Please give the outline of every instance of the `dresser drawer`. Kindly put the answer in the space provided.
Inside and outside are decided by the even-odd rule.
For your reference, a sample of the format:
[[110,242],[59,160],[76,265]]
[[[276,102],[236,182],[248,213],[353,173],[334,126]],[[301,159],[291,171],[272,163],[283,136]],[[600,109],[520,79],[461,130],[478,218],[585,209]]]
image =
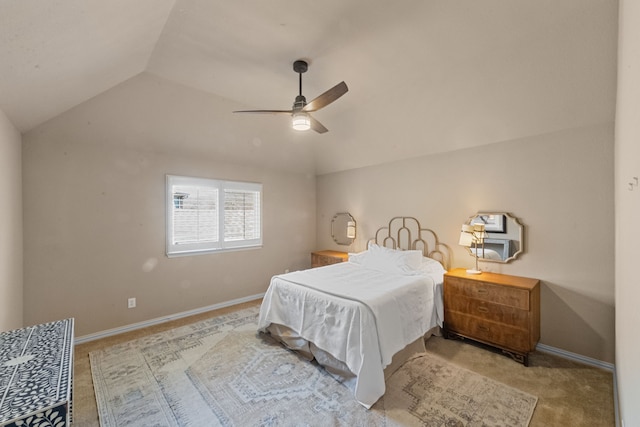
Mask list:
[[313,267],[317,267],[329,265],[337,263],[342,261],[335,258],[331,257],[313,254],[312,257],[312,265]]
[[493,303],[478,299],[470,298],[459,294],[445,298],[445,320],[449,312],[458,312],[467,314],[478,318],[506,324],[528,331],[529,321],[529,311],[523,310],[510,306]]
[[529,292],[526,290],[496,285],[480,281],[470,281],[454,277],[446,277],[445,282],[445,299],[456,299],[456,294],[475,299],[513,307],[527,311],[530,309],[529,300]]
[[524,352],[528,352],[533,350],[529,339],[530,335],[525,333],[521,329],[507,325],[486,320],[460,313],[454,312],[450,312],[446,319],[446,328],[457,333],[482,341],[514,350]]
[[343,252],[326,250],[327,251],[319,251],[311,253],[311,267],[314,268],[344,262],[348,260],[348,253]]

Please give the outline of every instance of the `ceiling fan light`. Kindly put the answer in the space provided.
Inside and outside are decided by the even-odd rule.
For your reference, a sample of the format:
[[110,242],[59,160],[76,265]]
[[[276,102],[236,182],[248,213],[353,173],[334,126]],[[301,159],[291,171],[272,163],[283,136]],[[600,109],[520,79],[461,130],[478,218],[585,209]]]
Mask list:
[[294,130],[301,131],[305,131],[310,129],[310,119],[308,114],[304,112],[297,112],[293,114],[292,125]]

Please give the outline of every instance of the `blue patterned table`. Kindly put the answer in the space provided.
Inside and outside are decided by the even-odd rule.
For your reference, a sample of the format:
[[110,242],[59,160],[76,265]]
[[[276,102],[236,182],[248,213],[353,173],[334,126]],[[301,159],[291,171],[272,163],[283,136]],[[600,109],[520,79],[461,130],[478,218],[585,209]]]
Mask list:
[[74,318],[58,321],[0,333],[0,427],[61,427],[70,425],[71,417],[73,362]]

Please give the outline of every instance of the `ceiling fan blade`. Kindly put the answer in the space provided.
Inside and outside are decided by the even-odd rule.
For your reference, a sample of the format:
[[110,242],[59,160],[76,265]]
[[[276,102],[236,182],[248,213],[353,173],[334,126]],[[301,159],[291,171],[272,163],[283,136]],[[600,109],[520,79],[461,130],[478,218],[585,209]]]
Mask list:
[[314,99],[308,103],[306,105],[302,110],[306,112],[311,112],[316,111],[324,107],[333,102],[343,95],[349,90],[345,82],[343,81],[332,88],[328,90]]
[[322,134],[328,132],[328,129],[317,120],[311,116],[309,115],[311,129],[312,129],[318,133]]
[[294,110],[240,110],[238,111],[233,111],[233,113],[256,113],[273,114],[277,114],[281,113],[292,114]]

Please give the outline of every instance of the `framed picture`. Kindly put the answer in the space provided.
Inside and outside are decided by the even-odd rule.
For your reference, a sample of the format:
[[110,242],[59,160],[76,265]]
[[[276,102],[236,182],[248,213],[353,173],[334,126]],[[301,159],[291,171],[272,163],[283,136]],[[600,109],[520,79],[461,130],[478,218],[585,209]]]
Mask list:
[[506,233],[505,224],[505,216],[502,214],[479,214],[471,220],[471,224],[485,224],[485,231],[489,233]]

